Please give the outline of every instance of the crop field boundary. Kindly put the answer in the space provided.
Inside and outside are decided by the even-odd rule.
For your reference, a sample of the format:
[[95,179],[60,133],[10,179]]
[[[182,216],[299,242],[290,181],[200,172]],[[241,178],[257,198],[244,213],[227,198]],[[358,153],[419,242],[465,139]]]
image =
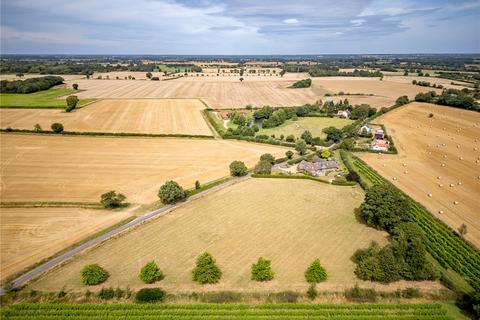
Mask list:
[[162,138],[181,138],[204,139],[214,139],[214,136],[206,135],[199,135],[177,134],[152,134],[142,133],[106,132],[88,132],[68,131],[64,131],[60,133],[56,133],[52,131],[42,130],[37,131],[33,130],[25,129],[1,128],[0,132],[5,133],[33,134],[40,135],[50,135],[81,136],[94,136],[117,137],[139,137]]
[[[430,213],[424,206],[417,202],[384,178],[362,160],[351,154],[345,152],[341,152],[342,159],[349,170],[357,171],[361,177],[360,184],[365,190],[375,184],[382,184],[389,185],[402,194],[409,200],[409,211],[410,217],[423,231],[427,239],[426,244],[427,250],[436,261],[446,270],[451,269],[466,280],[473,290],[480,290],[480,251],[472,244],[458,235],[448,226],[442,221]],[[458,285],[454,290],[461,291]],[[450,282],[449,285],[456,285]]]
[[51,207],[73,207],[77,208],[98,209],[105,209],[100,203],[94,202],[66,202],[44,201],[2,201],[0,204],[0,208],[28,208]]

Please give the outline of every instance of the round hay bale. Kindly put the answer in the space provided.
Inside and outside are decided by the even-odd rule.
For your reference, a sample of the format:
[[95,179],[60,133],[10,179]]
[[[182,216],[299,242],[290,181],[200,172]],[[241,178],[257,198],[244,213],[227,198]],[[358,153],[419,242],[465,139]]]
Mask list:
[[406,170],[405,169],[404,174],[408,174],[408,171]]
[[446,144],[444,143],[442,143],[442,146],[446,146]]
[[405,163],[402,164],[405,168],[407,164]]
[[397,178],[395,177],[393,177],[393,180],[397,180]]
[[433,196],[430,192],[428,195],[429,197],[433,197]]
[[461,185],[462,185],[462,182],[459,182],[456,184]]
[[443,187],[443,184],[438,184],[439,187]]
[[447,158],[447,155],[442,156],[445,158]]
[[441,176],[437,176],[437,179],[441,179]]
[[456,148],[460,148],[460,145],[457,145]]
[[459,160],[463,160],[463,156],[462,158],[460,155]]
[[445,164],[443,162],[441,166],[444,167],[445,167]]
[[451,183],[449,186],[452,187],[455,185]]
[[442,214],[444,213],[443,210],[438,210],[440,211],[437,213]]
[[452,202],[455,204],[453,205],[458,205],[460,203],[457,201]]

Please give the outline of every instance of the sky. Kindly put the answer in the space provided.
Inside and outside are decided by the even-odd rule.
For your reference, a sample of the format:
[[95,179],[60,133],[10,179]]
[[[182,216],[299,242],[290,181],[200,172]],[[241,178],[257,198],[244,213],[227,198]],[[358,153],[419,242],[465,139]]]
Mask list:
[[386,0],[382,1],[358,0],[227,0],[223,1],[215,0],[1,0],[0,41],[2,54],[226,54],[358,54],[381,53],[480,53],[480,0]]

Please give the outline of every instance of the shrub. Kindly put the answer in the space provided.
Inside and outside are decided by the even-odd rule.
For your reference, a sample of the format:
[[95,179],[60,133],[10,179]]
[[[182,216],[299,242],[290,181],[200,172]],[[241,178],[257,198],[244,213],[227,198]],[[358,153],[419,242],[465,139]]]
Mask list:
[[103,288],[99,291],[98,296],[102,299],[107,300],[111,299],[115,297],[115,292],[113,288]]
[[67,97],[66,100],[67,107],[66,108],[66,112],[69,112],[76,108],[77,105],[79,100],[77,96],[72,95]]
[[254,173],[257,174],[271,174],[272,166],[271,162],[264,160],[262,160],[258,162],[254,168]]
[[266,161],[272,163],[270,164],[274,164],[275,163],[275,159],[271,154],[267,153],[260,156],[260,161]]
[[402,96],[401,96],[397,98],[395,104],[399,106],[405,105],[405,104],[409,103],[409,99],[408,96],[404,96],[406,95]]
[[137,292],[135,297],[136,301],[142,303],[157,302],[165,300],[166,292],[159,288],[142,288]]
[[216,265],[216,261],[209,253],[205,252],[197,258],[196,267],[192,270],[193,280],[202,284],[211,284],[219,282],[222,275],[220,268]]
[[52,131],[56,133],[60,133],[64,131],[64,126],[60,123],[53,123],[51,126]]
[[229,165],[231,177],[232,176],[244,176],[246,175],[248,170],[247,169],[246,165],[241,161],[234,161]]
[[155,76],[153,78],[152,76],[150,80],[155,81],[159,81],[160,80],[159,77]]
[[95,264],[85,265],[81,272],[82,282],[83,284],[88,285],[96,285],[102,283],[108,279],[109,275],[107,271],[97,264]]
[[325,148],[325,149],[322,150],[321,154],[321,158],[327,159],[328,158],[332,155],[331,154],[329,150]]
[[164,277],[163,273],[154,261],[149,261],[145,266],[141,268],[140,272],[139,277],[142,281],[148,284],[158,281],[162,280]]
[[187,194],[184,190],[177,182],[173,181],[168,181],[163,185],[161,186],[159,192],[158,191],[158,196],[163,204],[171,204],[177,202],[186,198]]
[[197,189],[197,190],[201,188],[201,185],[199,181],[197,179],[195,182],[195,189]]
[[258,263],[252,264],[251,271],[251,278],[252,280],[261,281],[268,281],[273,279],[274,275],[274,273],[271,268],[271,261],[263,258],[264,257],[260,257],[257,262]]
[[359,288],[357,284],[354,288],[346,290],[344,294],[345,296],[348,300],[352,300],[360,302],[375,302],[377,297],[377,295],[374,289],[367,289]]
[[292,158],[294,154],[292,151],[288,150],[285,154],[288,159],[292,159]]
[[416,298],[421,297],[421,294],[419,290],[418,289],[409,287],[409,288],[404,289],[402,292],[402,297],[410,299],[411,298]]
[[321,266],[319,259],[315,259],[312,263],[307,269],[305,272],[305,278],[307,282],[312,283],[319,283],[326,280],[327,278],[327,273],[324,267]]
[[293,135],[289,135],[284,139],[288,142],[295,142],[295,136]]
[[305,88],[310,87],[312,82],[310,78],[306,79],[304,79],[296,82],[290,87],[294,88]]
[[72,87],[74,90],[78,90],[79,86],[77,83],[74,83],[72,86]]
[[310,300],[314,300],[317,297],[318,293],[315,287],[315,285],[311,285],[307,291],[307,296]]
[[120,207],[124,205],[123,201],[125,201],[127,197],[122,194],[118,194],[114,191],[110,191],[101,195],[101,199],[100,201],[104,208],[106,208],[111,209]]
[[115,290],[115,297],[120,299],[121,298],[125,296],[126,292],[123,290],[117,287]]
[[358,182],[360,181],[360,177],[358,173],[354,171],[350,171],[346,176],[346,179],[349,181],[354,181]]
[[34,125],[34,131],[38,132],[42,131],[42,129],[41,125],[37,123],[37,124]]

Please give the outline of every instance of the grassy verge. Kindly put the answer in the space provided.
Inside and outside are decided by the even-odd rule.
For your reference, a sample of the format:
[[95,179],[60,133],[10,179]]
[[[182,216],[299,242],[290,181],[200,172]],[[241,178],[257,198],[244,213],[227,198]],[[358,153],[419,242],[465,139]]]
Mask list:
[[[77,91],[72,89],[62,88],[54,88],[52,89],[46,90],[28,94],[0,93],[0,108],[66,108],[66,100],[61,97],[72,94],[74,96]],[[76,107],[81,107],[92,102],[96,101],[96,99],[80,99]]]
[[201,192],[219,185],[233,178],[234,177],[225,177],[220,179],[205,183],[206,184],[201,184],[200,188],[197,189],[195,188],[190,189],[186,191],[188,197],[192,196]]
[[93,209],[105,209],[100,203],[94,202],[63,202],[41,201],[38,202],[34,201],[0,201],[0,207],[7,208],[14,208],[18,207],[23,208],[51,207],[73,207]]
[[85,136],[96,136],[119,137],[161,137],[184,138],[211,139],[213,139],[213,136],[201,135],[175,134],[147,134],[141,133],[107,132],[88,132],[68,131],[64,131],[60,133],[56,133],[52,131],[40,130],[38,131],[26,129],[19,129],[9,128],[5,129],[1,128],[0,132],[13,133],[37,134],[44,135],[52,135]]
[[331,184],[329,181],[310,176],[304,175],[298,175],[276,174],[252,174],[253,179],[254,178],[263,178],[284,179],[297,179],[310,180],[322,183],[343,186],[353,186],[357,184],[353,182],[338,182],[333,181]]

